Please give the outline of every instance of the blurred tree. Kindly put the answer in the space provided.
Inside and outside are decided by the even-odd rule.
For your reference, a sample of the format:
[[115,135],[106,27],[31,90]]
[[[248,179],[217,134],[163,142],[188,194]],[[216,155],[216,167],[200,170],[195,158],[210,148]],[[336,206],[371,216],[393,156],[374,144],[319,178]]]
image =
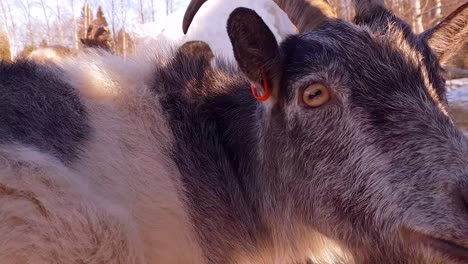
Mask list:
[[116,54],[123,56],[125,55],[123,54],[134,54],[135,52],[135,47],[133,39],[130,36],[125,30],[124,28],[123,28],[118,31],[117,38],[115,38],[115,50]]
[[96,19],[94,20],[94,24],[96,28],[99,28],[100,26],[107,27],[108,25],[108,23],[105,17],[102,6],[99,6],[97,11],[96,14]]
[[11,56],[10,45],[9,40],[6,34],[2,32],[0,32],[0,60],[3,61],[7,61],[7,62],[11,61]]
[[88,3],[86,1],[82,9],[80,18],[78,20],[78,35],[83,38],[91,38],[93,32],[88,32],[89,27],[93,24],[93,16],[92,11]]
[[21,59],[26,59],[32,52],[33,51],[35,50],[35,46],[31,45],[26,45],[22,51],[18,54],[18,58]]
[[166,15],[168,15],[173,12],[173,0],[165,0],[166,10]]

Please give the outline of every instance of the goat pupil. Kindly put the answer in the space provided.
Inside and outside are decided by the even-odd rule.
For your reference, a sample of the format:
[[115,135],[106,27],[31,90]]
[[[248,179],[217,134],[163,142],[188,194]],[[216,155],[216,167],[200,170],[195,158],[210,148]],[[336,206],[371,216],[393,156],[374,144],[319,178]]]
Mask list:
[[322,93],[322,91],[320,90],[318,90],[314,92],[309,94],[309,96],[308,96],[310,100],[316,99],[315,98],[320,96]]

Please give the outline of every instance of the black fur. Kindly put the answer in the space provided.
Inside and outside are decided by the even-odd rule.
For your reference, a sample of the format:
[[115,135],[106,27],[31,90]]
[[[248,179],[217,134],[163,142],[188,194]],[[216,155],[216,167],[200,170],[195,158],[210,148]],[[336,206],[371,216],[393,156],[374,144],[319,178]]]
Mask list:
[[87,114],[75,90],[68,84],[64,82],[58,77],[59,71],[48,66],[40,65],[29,62],[19,62],[12,64],[0,64],[0,144],[25,144],[47,152],[66,162],[76,157],[82,143],[88,136],[90,129],[87,120]]
[[[234,250],[233,245],[243,244],[246,250],[252,249],[258,237],[266,232],[260,228],[258,209],[251,191],[257,185],[252,166],[255,156],[252,152],[256,147],[255,130],[257,119],[255,115],[256,103],[252,96],[247,82],[234,75],[231,76],[231,83],[224,83],[225,87],[217,87],[214,83],[217,73],[210,68],[208,62],[202,57],[194,57],[189,54],[179,53],[167,68],[161,69],[155,77],[157,85],[153,86],[154,92],[159,94],[166,117],[176,139],[175,149],[171,150],[171,155],[177,164],[182,175],[182,181],[189,194],[191,215],[195,224],[211,230],[223,230],[223,234],[215,232],[207,232],[198,234],[207,242],[204,249],[211,253],[206,256],[223,256],[223,258],[210,259],[211,263],[229,263],[231,255],[225,253]],[[227,232],[235,241],[222,241]],[[191,69],[181,74],[180,68]],[[169,76],[177,73],[179,78]],[[240,84],[244,89],[239,89]]]

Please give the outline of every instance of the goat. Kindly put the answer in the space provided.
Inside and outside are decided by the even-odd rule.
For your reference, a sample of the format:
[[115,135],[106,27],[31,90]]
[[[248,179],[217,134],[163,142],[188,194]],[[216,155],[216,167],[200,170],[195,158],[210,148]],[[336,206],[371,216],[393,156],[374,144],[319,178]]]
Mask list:
[[[279,0],[273,0],[289,17],[293,23],[295,31],[304,32],[311,30],[318,26],[328,18],[336,18],[336,14],[326,0],[307,0],[301,1]],[[207,0],[191,0],[184,15],[182,27],[184,34],[187,34],[190,27],[196,15],[199,10]],[[282,37],[284,38],[287,34],[293,33],[290,26],[286,25],[277,29],[279,31],[275,35],[277,38]],[[213,0],[209,1],[215,6],[210,6],[209,9],[219,11],[219,6],[224,6],[233,1],[218,2]],[[239,6],[251,7],[247,5],[254,5],[259,3],[252,3],[247,1],[243,3],[236,2],[234,6]],[[271,2],[271,0],[266,0],[262,3],[265,7]],[[274,8],[269,6],[263,9],[274,10]],[[209,19],[210,15],[202,14]],[[274,14],[275,17],[281,17],[280,15]],[[288,22],[282,22],[286,24]]]
[[[246,7],[255,10],[262,18],[269,27],[275,36],[277,42],[279,42],[291,34],[295,34],[295,28],[285,12],[273,0],[261,0],[257,1],[243,0],[236,1],[224,0],[211,0],[199,10],[201,6],[200,1],[191,1],[184,16],[183,25],[183,31],[184,35],[180,38],[182,42],[191,41],[203,41],[207,43],[212,51],[217,57],[222,56],[235,62],[230,41],[226,31],[226,23],[229,15],[236,7]],[[187,20],[191,22],[197,11],[199,11],[192,25],[188,31]],[[300,1],[290,1],[297,4]]]
[[166,55],[149,53],[146,61],[125,60],[108,54],[82,54],[59,65],[48,65],[20,62],[0,65],[0,200],[0,263],[295,263],[311,255],[315,264],[336,260],[345,263],[466,263],[468,259],[467,185],[468,181],[468,141],[454,124],[450,114],[440,67],[467,40],[468,2],[462,5],[435,27],[417,35],[378,0],[355,0],[356,17],[354,23],[326,17],[313,30],[290,36],[278,45],[272,32],[256,12],[244,7],[237,8],[228,16],[227,29],[237,63],[218,61],[213,65],[203,56],[194,56],[182,49]]
[[[319,24],[323,15],[315,15],[323,13],[330,17],[336,16],[329,5],[325,0],[291,1],[273,0],[259,0],[255,1],[245,0],[232,1],[228,0],[212,0],[202,6],[205,1],[200,1],[194,0],[189,3],[182,22],[183,33],[176,30],[178,23],[171,23],[165,27],[165,31],[157,36],[148,37],[144,38],[145,46],[161,45],[167,43],[179,45],[183,43],[194,41],[202,41],[208,44],[212,53],[235,61],[231,43],[230,42],[225,27],[229,15],[236,7],[247,7],[256,11],[270,28],[278,42],[282,41],[286,37],[297,32],[298,25],[301,29]],[[289,17],[292,17],[296,25],[292,23]],[[175,34],[174,31],[181,34]],[[152,38],[152,41],[147,41]]]

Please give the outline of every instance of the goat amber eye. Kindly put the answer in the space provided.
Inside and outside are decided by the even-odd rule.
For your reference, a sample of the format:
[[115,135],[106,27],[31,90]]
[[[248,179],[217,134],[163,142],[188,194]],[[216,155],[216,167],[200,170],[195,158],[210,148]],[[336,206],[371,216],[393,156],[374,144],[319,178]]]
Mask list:
[[330,97],[330,94],[328,88],[321,84],[315,84],[306,88],[303,93],[303,101],[307,106],[312,107],[318,107],[329,101]]

